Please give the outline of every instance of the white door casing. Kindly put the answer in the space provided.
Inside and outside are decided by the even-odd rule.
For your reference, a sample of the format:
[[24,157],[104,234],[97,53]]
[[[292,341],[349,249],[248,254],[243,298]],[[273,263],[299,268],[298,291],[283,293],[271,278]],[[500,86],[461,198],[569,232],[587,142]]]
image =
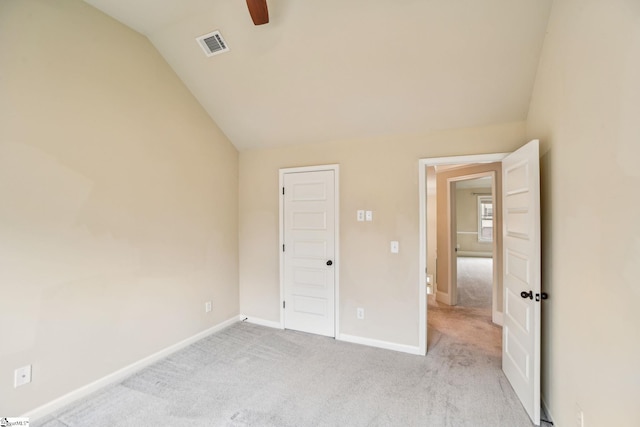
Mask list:
[[457,182],[452,180],[447,180],[447,198],[449,206],[448,214],[448,218],[449,225],[448,229],[449,237],[449,246],[450,250],[449,257],[448,290],[450,301],[450,305],[456,306],[458,302],[457,294],[457,253],[458,249],[457,234],[457,209],[456,192]]
[[281,176],[283,190],[281,211],[282,215],[282,284],[283,290],[282,322],[284,328],[333,337],[336,337],[336,315],[337,241],[337,166],[328,169],[302,168],[283,170]]
[[[484,163],[489,163],[501,161],[506,157],[507,153],[494,153],[492,154],[486,154],[431,158],[420,159],[418,163],[419,169],[419,193],[418,197],[419,201],[419,255],[418,264],[419,268],[418,275],[419,279],[417,284],[419,312],[418,322],[419,326],[418,336],[419,348],[419,354],[427,354],[427,304],[426,281],[426,264],[427,252],[432,249],[427,247],[426,224],[427,209],[426,205],[427,201],[426,192],[426,168],[430,166]],[[436,272],[430,272],[431,275]]]
[[533,140],[505,158],[502,163],[503,205],[503,262],[504,312],[502,366],[504,372],[535,425],[540,425],[540,318],[541,314],[540,223],[539,160],[539,140]]

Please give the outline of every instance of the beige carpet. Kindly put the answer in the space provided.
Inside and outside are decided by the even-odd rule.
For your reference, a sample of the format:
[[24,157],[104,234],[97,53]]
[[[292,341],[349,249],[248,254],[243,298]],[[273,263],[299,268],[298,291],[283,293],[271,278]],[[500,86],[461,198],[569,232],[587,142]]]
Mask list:
[[458,305],[452,306],[436,302],[432,295],[428,301],[428,323],[429,327],[428,342],[428,350],[435,346],[444,336],[455,342],[477,348],[478,352],[495,359],[496,366],[501,364],[501,328],[493,323],[491,319],[492,277],[492,258],[458,257]]

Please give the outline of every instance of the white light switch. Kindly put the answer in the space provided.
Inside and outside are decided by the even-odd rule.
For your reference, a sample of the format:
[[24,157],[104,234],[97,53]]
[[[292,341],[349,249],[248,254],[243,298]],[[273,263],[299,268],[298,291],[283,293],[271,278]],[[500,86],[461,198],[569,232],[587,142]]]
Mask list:
[[373,217],[373,212],[371,211],[366,211],[366,221],[372,221]]
[[391,241],[390,248],[391,252],[394,253],[399,253],[399,242],[397,241]]
[[365,211],[363,210],[358,210],[357,213],[357,221],[360,222],[364,221],[365,219]]

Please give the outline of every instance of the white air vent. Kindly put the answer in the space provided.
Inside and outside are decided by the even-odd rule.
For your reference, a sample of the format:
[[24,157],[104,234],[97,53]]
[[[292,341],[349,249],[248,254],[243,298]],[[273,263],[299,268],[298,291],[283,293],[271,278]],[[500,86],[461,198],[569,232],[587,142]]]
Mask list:
[[215,31],[196,38],[196,40],[203,50],[208,57],[229,51],[229,47],[228,46],[222,37],[219,31]]

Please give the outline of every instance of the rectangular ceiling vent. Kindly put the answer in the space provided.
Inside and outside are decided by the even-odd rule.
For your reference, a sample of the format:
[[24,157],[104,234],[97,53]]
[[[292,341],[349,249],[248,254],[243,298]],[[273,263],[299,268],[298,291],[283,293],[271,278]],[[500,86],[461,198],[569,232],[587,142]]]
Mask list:
[[204,35],[195,39],[204,51],[207,57],[230,51],[228,46],[222,37],[219,31],[215,31]]

